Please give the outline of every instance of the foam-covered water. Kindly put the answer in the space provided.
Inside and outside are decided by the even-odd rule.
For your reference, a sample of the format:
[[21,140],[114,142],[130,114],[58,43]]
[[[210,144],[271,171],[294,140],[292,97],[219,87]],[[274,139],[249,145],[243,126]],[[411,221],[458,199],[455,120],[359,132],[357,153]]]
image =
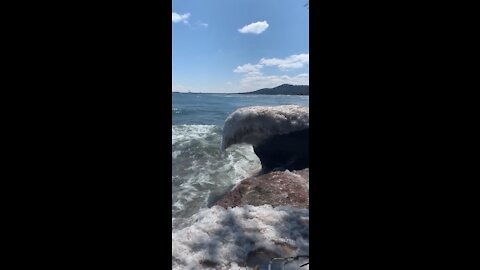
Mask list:
[[239,207],[227,210],[217,207],[208,208],[213,203],[230,190],[240,181],[258,172],[262,166],[251,145],[232,145],[226,151],[222,150],[222,131],[226,117],[239,108],[249,106],[269,106],[295,104],[308,107],[308,96],[276,96],[221,94],[187,94],[173,93],[172,111],[172,269],[205,269],[210,264],[215,264],[214,269],[245,269],[241,264],[248,252],[262,247],[271,249],[282,255],[281,250],[273,245],[273,240],[283,242],[296,247],[294,254],[299,254],[308,251],[308,210],[266,206],[255,207],[251,206]]
[[221,134],[222,130],[220,126],[210,125],[173,125],[172,130],[172,204],[173,230],[183,227],[182,220],[199,211],[202,207],[206,207],[221,195],[229,191],[232,186],[261,168],[260,161],[253,151],[252,147],[248,145],[240,145],[232,148],[227,151],[222,151],[220,147],[222,138]]

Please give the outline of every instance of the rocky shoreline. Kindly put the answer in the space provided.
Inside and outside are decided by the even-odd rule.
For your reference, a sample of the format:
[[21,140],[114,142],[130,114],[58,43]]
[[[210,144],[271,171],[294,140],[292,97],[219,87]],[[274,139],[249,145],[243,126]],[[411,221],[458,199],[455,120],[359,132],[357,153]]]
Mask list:
[[[270,269],[269,264],[273,258],[282,258],[300,256],[306,256],[302,264],[308,263],[300,269],[308,269],[309,243],[309,148],[308,141],[309,137],[308,108],[294,105],[283,105],[270,107],[260,106],[240,108],[231,114],[226,120],[223,131],[222,148],[226,149],[233,144],[251,144],[261,163],[263,169],[256,175],[244,179],[208,208],[202,210],[188,219],[190,225],[173,233],[172,238],[176,239],[172,246],[172,268],[176,270],[185,269],[266,269]],[[271,265],[271,269],[299,269],[297,264],[284,265],[287,261],[279,261]]]
[[[308,108],[296,106],[279,106],[275,107],[252,107],[239,109],[228,117],[225,124],[222,148],[227,148],[230,144],[243,143],[252,144],[255,153],[259,158],[262,164],[262,171],[257,175],[244,179],[218,201],[214,203],[212,207],[222,207],[227,210],[235,210],[240,208],[253,206],[285,207],[307,210],[307,219],[291,218],[296,226],[291,228],[292,232],[308,231],[309,225],[308,213],[309,205],[309,137]],[[271,259],[277,257],[288,257],[308,254],[301,254],[308,245],[308,234],[297,237],[296,244],[290,244],[282,240],[286,235],[279,234],[276,238],[269,239],[270,248],[262,247],[251,250],[247,255],[245,264],[239,264],[240,267],[248,266],[254,269],[266,269]],[[309,269],[307,264],[304,269]]]
[[[291,207],[294,209],[305,209],[307,212],[309,207],[309,168],[296,171],[275,171],[251,177],[244,179],[218,201],[211,206],[214,208],[219,206],[227,210],[232,211],[252,206],[269,207]],[[295,242],[285,241],[287,234],[281,232],[277,237],[269,239],[270,245],[267,247],[264,246],[250,250],[247,255],[244,262],[238,262],[237,266],[247,269],[268,269],[269,262],[273,258],[282,258],[303,255],[308,255],[308,233],[303,236],[299,236]],[[309,226],[308,211],[307,216],[303,218],[291,217],[290,221],[295,220],[293,223],[298,225],[291,228],[290,233],[309,231]],[[272,269],[281,269],[279,265],[272,265]],[[223,269],[217,265],[210,265],[215,269]],[[309,269],[309,265],[305,265],[302,269]],[[308,263],[308,259],[303,259],[303,263]],[[299,269],[294,267],[289,269]],[[306,247],[303,241],[306,241]],[[304,244],[298,245],[299,242]]]

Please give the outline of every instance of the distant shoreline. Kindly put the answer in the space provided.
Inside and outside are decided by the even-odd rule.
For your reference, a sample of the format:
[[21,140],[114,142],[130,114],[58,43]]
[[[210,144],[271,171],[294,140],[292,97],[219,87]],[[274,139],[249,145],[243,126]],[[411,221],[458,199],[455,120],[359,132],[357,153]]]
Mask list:
[[202,92],[172,92],[173,95],[173,93],[178,94],[212,94],[231,95],[257,95],[270,96],[274,95],[285,96],[310,96],[307,94],[261,94],[248,92],[240,93],[222,93],[214,92],[216,93]]
[[182,92],[172,91],[172,93],[191,94],[226,94],[249,95],[278,95],[301,96],[309,96],[309,85],[294,85],[285,84],[272,88],[266,88],[254,91],[249,92],[231,93],[217,93],[195,92]]

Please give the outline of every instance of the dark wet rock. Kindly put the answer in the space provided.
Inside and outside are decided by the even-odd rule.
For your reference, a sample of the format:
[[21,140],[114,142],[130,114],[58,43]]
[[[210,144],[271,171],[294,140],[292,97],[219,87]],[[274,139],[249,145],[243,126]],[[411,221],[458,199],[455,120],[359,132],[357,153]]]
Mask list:
[[206,260],[202,260],[201,262],[200,260],[200,265],[204,266],[202,267],[210,268],[214,268],[218,266],[218,263],[214,262],[215,261]]
[[306,129],[282,135],[275,135],[268,138],[258,145],[253,147],[255,153],[259,158],[261,162],[263,172],[269,172],[275,169],[290,170],[300,170],[309,167],[309,129]]
[[251,177],[241,181],[235,188],[214,204],[226,208],[244,205],[251,205],[258,206],[266,204],[274,206],[279,206],[283,205],[301,208],[308,208],[309,200],[308,202],[309,187],[308,183],[309,169],[308,168],[298,171],[276,171],[258,176]]

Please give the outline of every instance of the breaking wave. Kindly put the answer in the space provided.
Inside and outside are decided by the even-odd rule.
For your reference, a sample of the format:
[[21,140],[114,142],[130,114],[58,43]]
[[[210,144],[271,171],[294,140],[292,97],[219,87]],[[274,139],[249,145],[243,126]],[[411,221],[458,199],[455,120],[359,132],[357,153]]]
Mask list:
[[237,145],[226,151],[221,150],[222,127],[214,125],[173,125],[172,130],[172,229],[182,228],[184,220],[200,210],[207,207],[215,200],[230,190],[235,184],[259,170],[261,166],[258,158],[253,151],[252,147],[248,145]]

